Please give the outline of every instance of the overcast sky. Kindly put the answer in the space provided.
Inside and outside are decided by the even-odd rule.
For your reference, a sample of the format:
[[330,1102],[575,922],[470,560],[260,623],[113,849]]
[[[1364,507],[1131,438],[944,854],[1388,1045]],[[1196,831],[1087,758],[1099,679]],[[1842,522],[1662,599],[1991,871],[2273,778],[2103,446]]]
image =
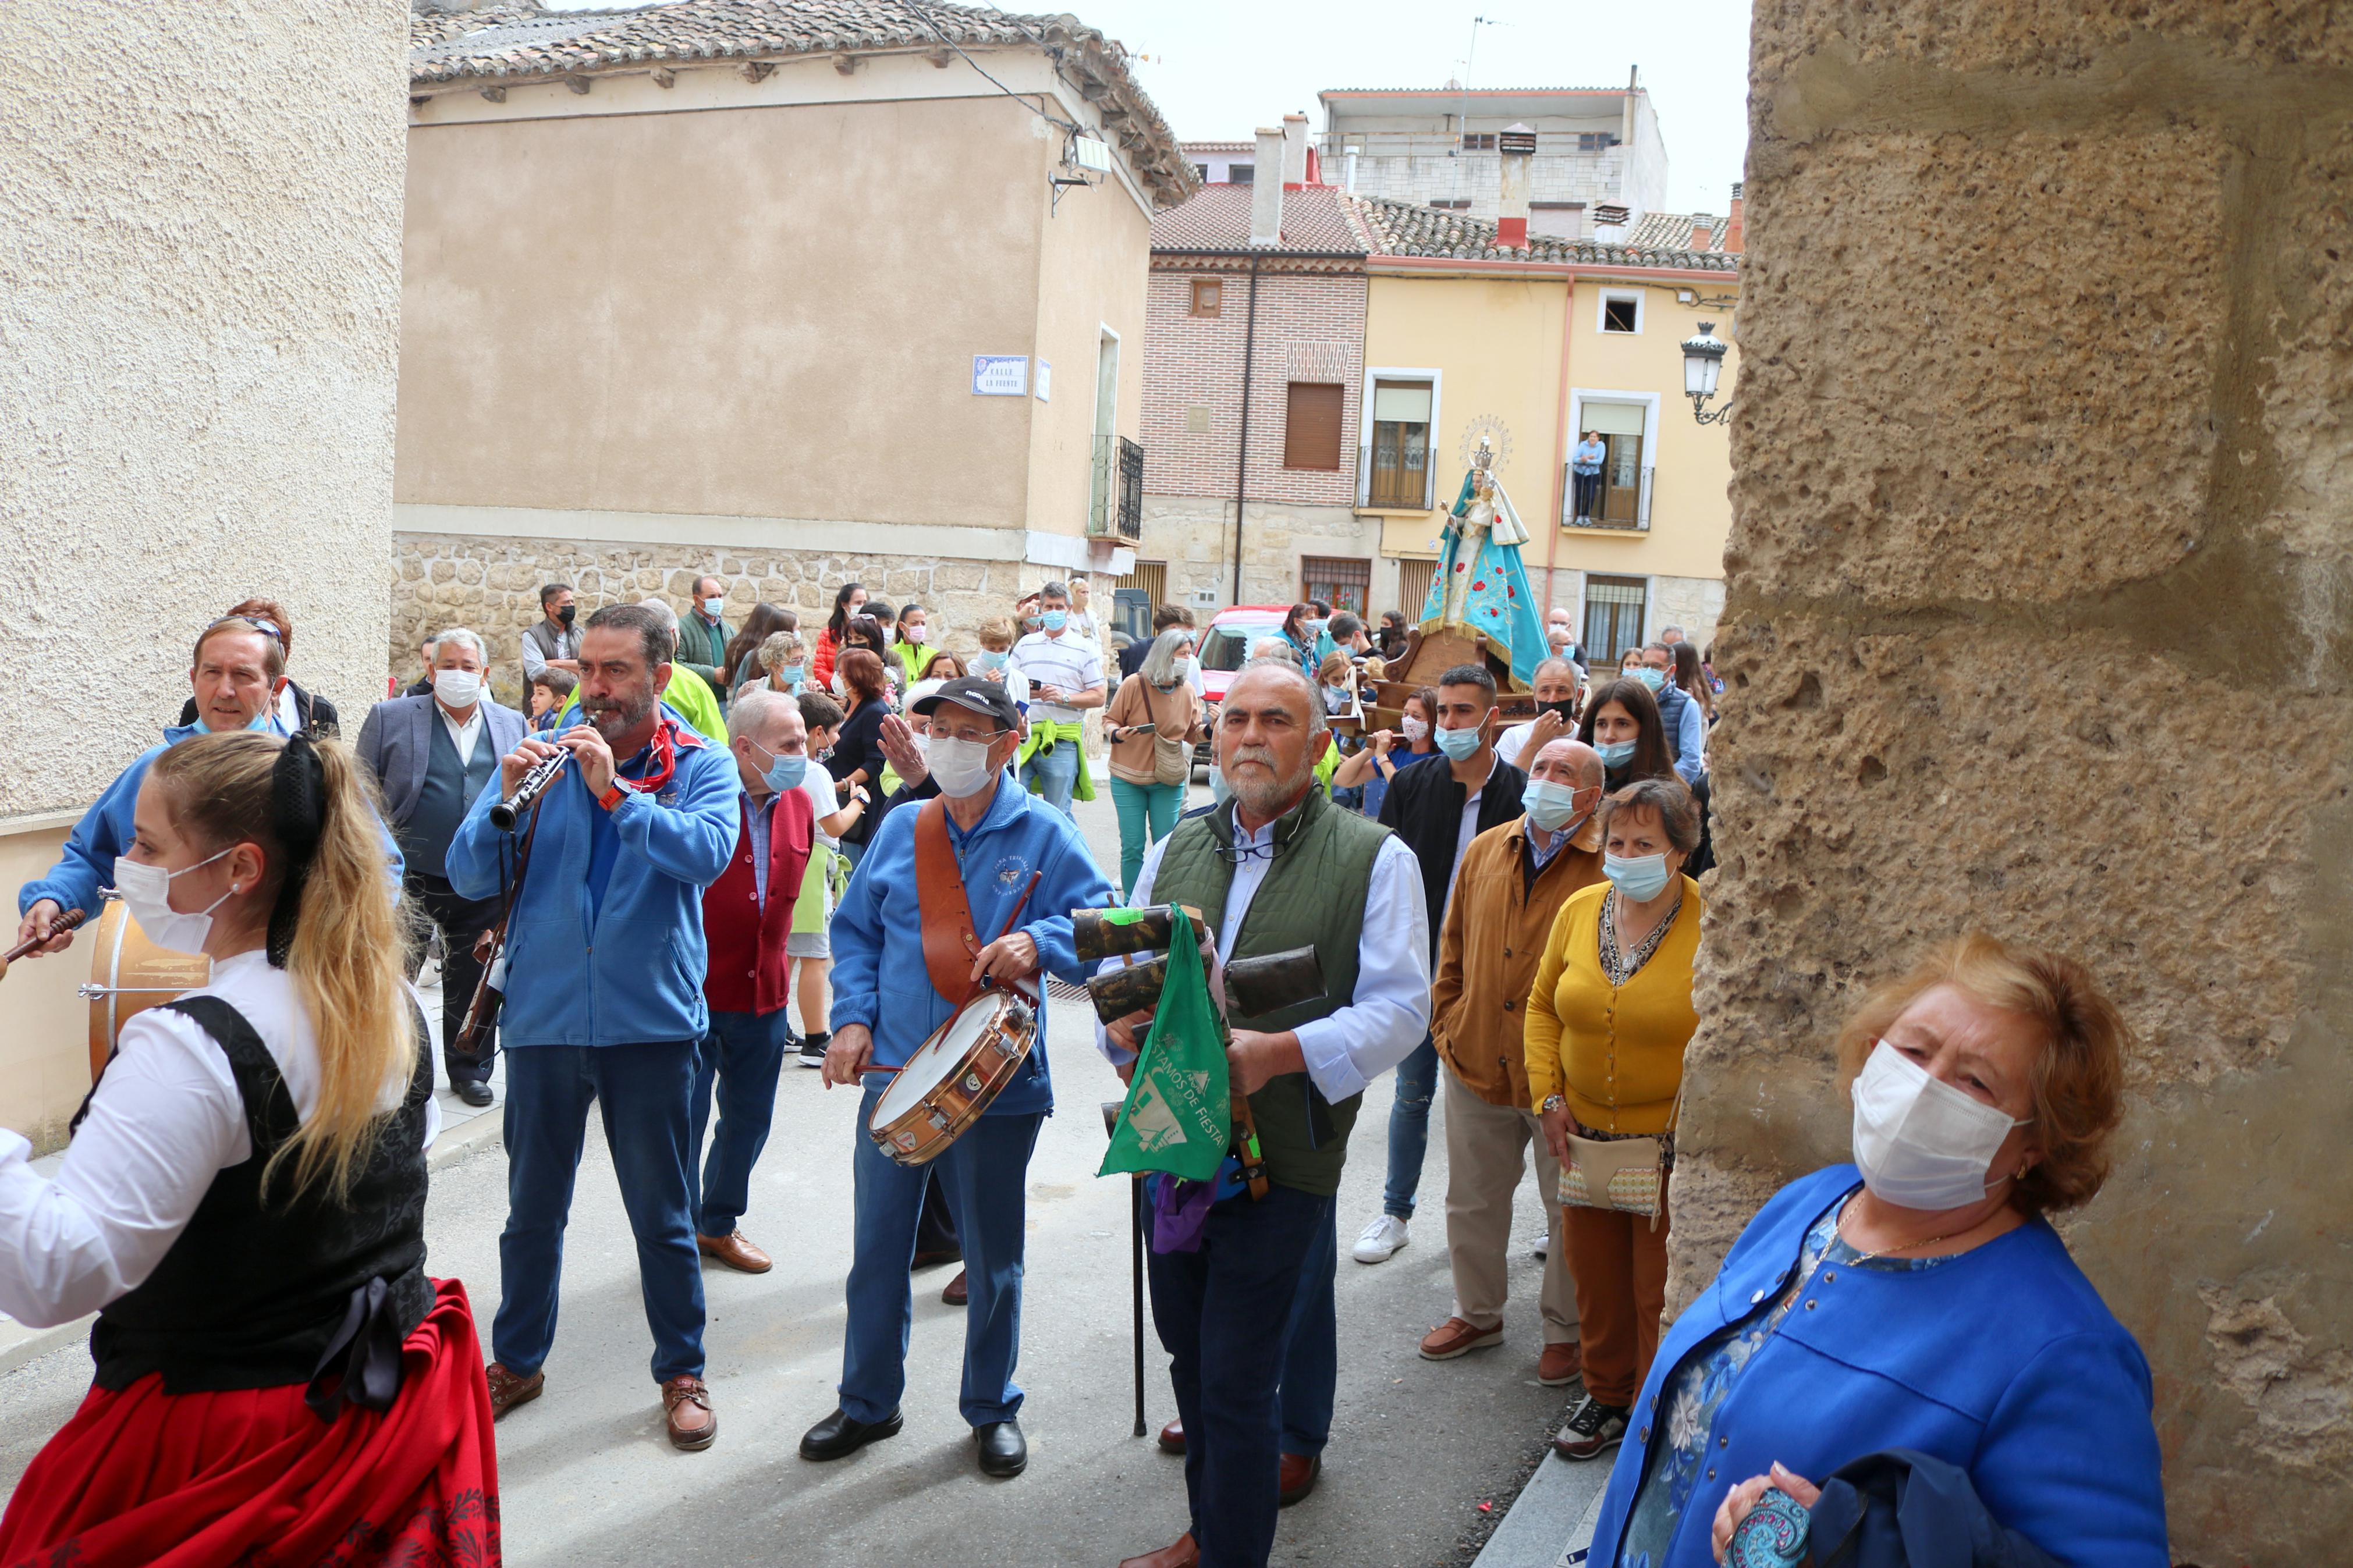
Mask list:
[[[1670,162],[1670,210],[1722,213],[1741,174],[1746,139],[1749,0],[1654,0],[1609,6],[1553,0],[1482,0],[1470,5],[1404,0],[1066,0],[1071,12],[1146,58],[1134,68],[1181,139],[1240,140],[1290,110],[1305,111],[1319,134],[1324,127],[1317,90],[1342,88],[1439,88],[1461,74],[1467,56],[1471,87],[1623,86],[1630,66],[1638,66],[1659,115]],[[1475,15],[1497,24],[1478,28],[1475,58],[1470,56]]]

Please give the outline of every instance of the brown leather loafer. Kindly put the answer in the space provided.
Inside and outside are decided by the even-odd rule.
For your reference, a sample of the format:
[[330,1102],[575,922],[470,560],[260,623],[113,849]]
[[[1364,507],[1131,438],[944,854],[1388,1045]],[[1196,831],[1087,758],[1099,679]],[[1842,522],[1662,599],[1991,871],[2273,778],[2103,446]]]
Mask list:
[[1169,1546],[1149,1553],[1123,1560],[1118,1568],[1196,1568],[1201,1558],[1198,1545],[1189,1531]]
[[968,1271],[962,1268],[943,1290],[941,1299],[944,1303],[952,1306],[961,1307],[968,1305]]
[[698,1236],[696,1239],[700,1252],[731,1268],[749,1274],[763,1274],[773,1269],[773,1261],[769,1256],[749,1241],[739,1229],[724,1237]]
[[1581,1346],[1577,1342],[1546,1343],[1540,1356],[1537,1379],[1541,1385],[1550,1387],[1565,1385],[1577,1380],[1581,1375]]
[[1182,1457],[1186,1452],[1186,1436],[1180,1419],[1173,1419],[1160,1429],[1157,1437],[1157,1445],[1163,1452]]
[[1497,1346],[1503,1342],[1504,1331],[1501,1323],[1482,1331],[1457,1315],[1428,1333],[1419,1342],[1419,1354],[1424,1360],[1441,1361],[1459,1358],[1473,1351]]
[[677,1448],[689,1452],[703,1450],[714,1443],[718,1429],[718,1421],[712,1408],[710,1393],[702,1377],[684,1373],[661,1384],[669,1440]]
[[518,1377],[499,1363],[492,1362],[485,1369],[494,1422],[502,1418],[512,1408],[539,1397],[543,1391],[545,1379],[543,1371],[537,1371],[526,1377]]
[[1285,1453],[1281,1456],[1279,1468],[1279,1507],[1287,1508],[1303,1500],[1313,1491],[1320,1476],[1321,1458]]

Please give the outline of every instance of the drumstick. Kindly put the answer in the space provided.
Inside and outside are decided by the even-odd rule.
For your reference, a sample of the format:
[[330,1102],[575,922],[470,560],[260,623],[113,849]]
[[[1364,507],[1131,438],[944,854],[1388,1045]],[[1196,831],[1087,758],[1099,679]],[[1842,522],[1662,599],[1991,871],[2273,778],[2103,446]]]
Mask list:
[[86,919],[85,910],[77,908],[62,913],[52,921],[48,935],[34,937],[17,944],[0,956],[0,978],[5,978],[10,963],[58,935],[76,930]]

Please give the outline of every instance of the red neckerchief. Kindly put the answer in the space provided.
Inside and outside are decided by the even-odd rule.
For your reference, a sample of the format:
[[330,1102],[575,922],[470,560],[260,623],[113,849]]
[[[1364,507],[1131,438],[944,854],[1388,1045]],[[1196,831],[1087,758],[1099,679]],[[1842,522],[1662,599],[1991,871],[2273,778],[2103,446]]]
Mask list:
[[617,764],[614,775],[615,785],[637,793],[655,793],[669,784],[675,774],[676,752],[681,744],[691,747],[702,744],[699,736],[690,735],[681,742],[678,722],[666,717],[661,719],[647,749],[653,753],[648,770],[642,778],[634,781],[622,776]]

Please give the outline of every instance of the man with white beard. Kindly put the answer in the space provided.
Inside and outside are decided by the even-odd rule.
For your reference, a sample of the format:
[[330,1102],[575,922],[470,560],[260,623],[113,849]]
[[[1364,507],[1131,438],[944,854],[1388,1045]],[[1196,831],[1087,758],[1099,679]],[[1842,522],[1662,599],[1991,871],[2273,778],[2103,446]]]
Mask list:
[[[1199,1563],[1265,1564],[1286,1467],[1313,1474],[1318,1457],[1282,1455],[1277,1383],[1301,1374],[1286,1332],[1311,1256],[1328,1275],[1335,1256],[1325,1241],[1350,1134],[1366,1083],[1417,1047],[1427,1028],[1430,944],[1418,861],[1387,828],[1335,806],[1314,782],[1314,766],[1332,741],[1315,687],[1288,658],[1249,663],[1229,687],[1218,718],[1220,768],[1229,796],[1214,809],[1185,819],[1149,853],[1130,900],[1135,906],[1177,902],[1201,910],[1221,963],[1313,945],[1322,960],[1325,994],[1265,1016],[1230,1016],[1229,1077],[1235,1092],[1248,1097],[1269,1184],[1262,1198],[1244,1193],[1209,1204],[1196,1243],[1149,1258],[1155,1321],[1167,1352],[1183,1429],[1192,1529],[1170,1546],[1124,1563],[1123,1568],[1189,1568]],[[1149,1031],[1150,1014],[1136,1014],[1103,1032],[1104,1053],[1124,1068]]]

